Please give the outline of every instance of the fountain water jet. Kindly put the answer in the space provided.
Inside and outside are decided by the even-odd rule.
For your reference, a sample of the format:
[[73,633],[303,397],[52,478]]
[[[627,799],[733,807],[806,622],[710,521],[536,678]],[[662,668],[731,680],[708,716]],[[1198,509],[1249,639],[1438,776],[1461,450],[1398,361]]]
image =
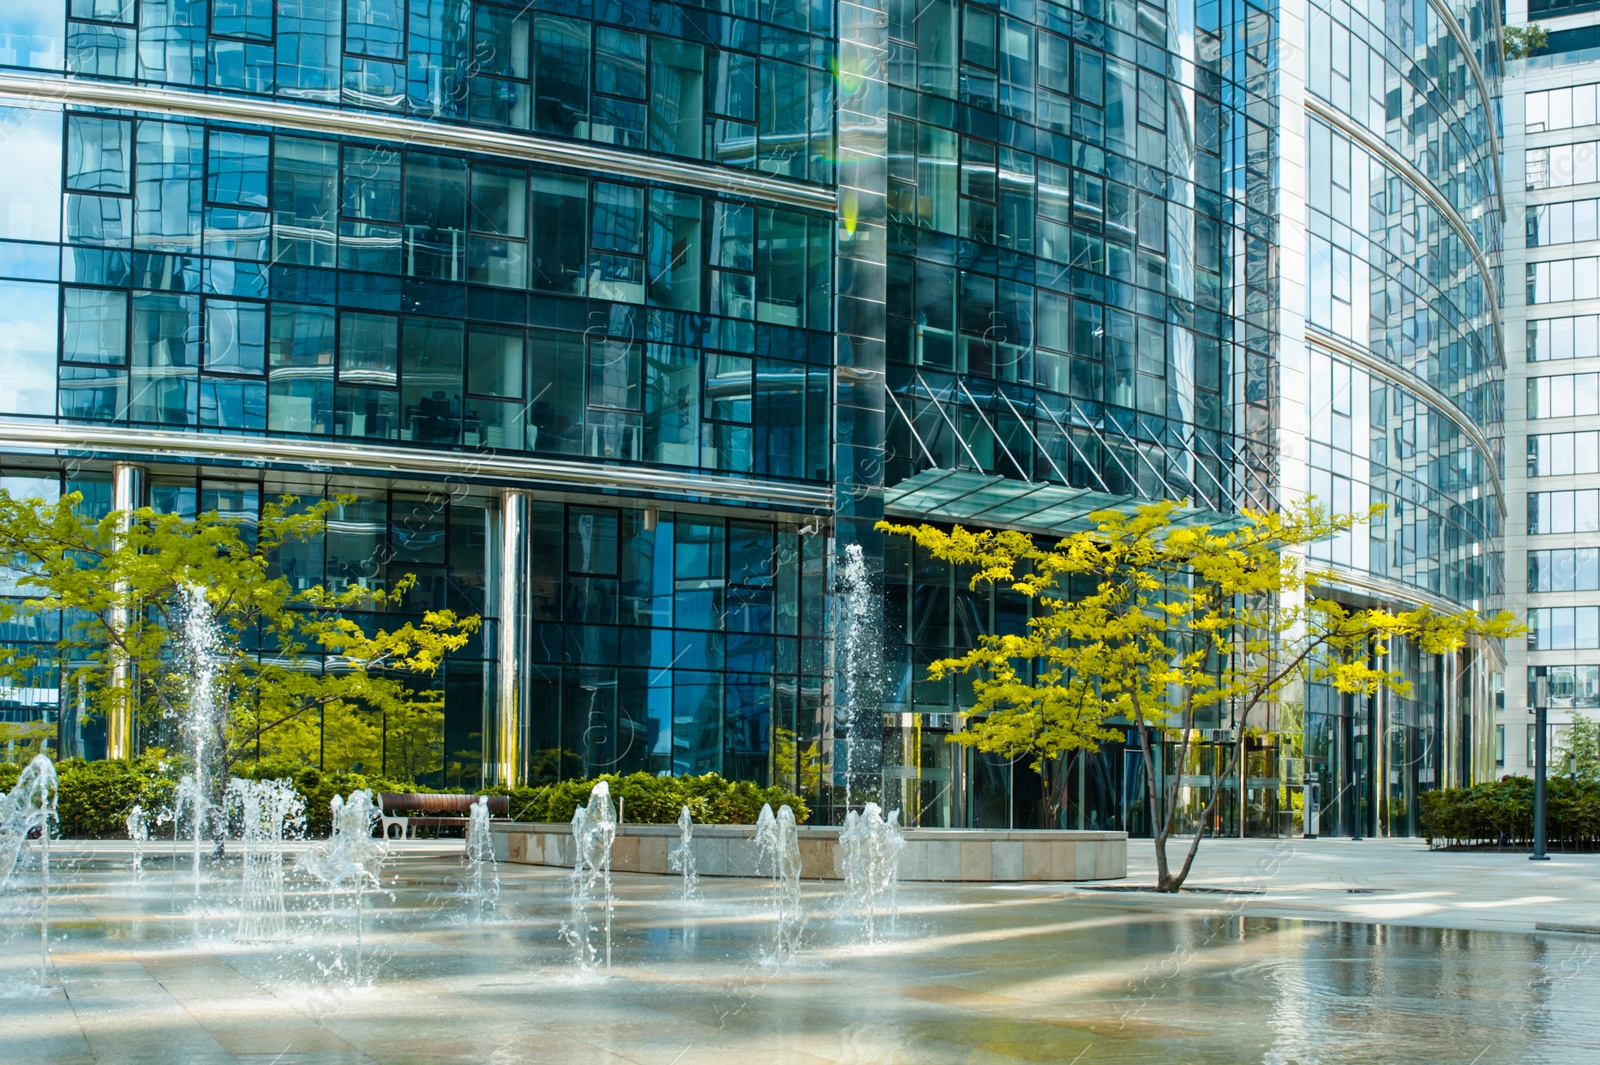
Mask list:
[[905,842],[898,824],[898,811],[892,811],[886,820],[877,804],[868,802],[861,812],[849,811],[839,838],[844,879],[844,891],[840,906],[841,913],[862,917],[868,943],[876,942],[876,921],[880,908],[888,915],[892,934],[897,916],[898,861]]
[[300,860],[299,867],[334,890],[353,893],[355,906],[356,985],[362,984],[363,898],[368,886],[377,887],[380,869],[387,854],[386,842],[373,838],[372,825],[379,817],[371,790],[353,791],[345,800],[335,795],[330,804],[333,822],[332,833],[328,840],[310,849]]
[[845,549],[837,570],[833,606],[835,613],[834,660],[835,681],[834,746],[835,775],[844,785],[844,806],[848,812],[858,802],[883,799],[883,749],[882,708],[886,699],[888,675],[884,663],[883,638],[884,622],[883,605],[860,544],[849,544]]
[[571,894],[571,912],[569,920],[561,929],[562,934],[574,946],[580,967],[587,970],[594,965],[598,953],[590,940],[595,929],[588,910],[592,902],[599,901],[603,907],[606,970],[611,968],[612,927],[614,910],[611,876],[612,849],[617,829],[617,816],[609,795],[608,782],[601,781],[594,786],[588,804],[575,809],[571,822],[574,851]]
[[189,808],[192,824],[192,871],[193,893],[196,898],[200,897],[202,880],[201,869],[201,842],[203,826],[209,805],[203,793],[202,786],[193,775],[184,774],[179,781],[173,801],[172,814],[174,838],[173,875],[173,894],[175,907],[178,876],[178,852],[181,818],[185,806]]
[[0,801],[0,894],[4,894],[11,886],[20,866],[24,865],[29,837],[37,830],[39,843],[40,986],[45,986],[48,972],[49,905],[50,885],[50,835],[52,823],[57,821],[57,778],[54,766],[46,755],[39,754],[22,771],[15,786]]
[[684,805],[676,822],[681,833],[677,846],[670,851],[668,857],[669,868],[677,870],[682,874],[682,897],[684,901],[689,901],[700,897],[696,864],[693,849],[693,818],[689,807]]
[[769,804],[764,804],[758,819],[755,840],[764,870],[770,872],[771,882],[769,896],[776,927],[773,959],[779,962],[792,959],[798,952],[803,916],[801,896],[801,862],[797,827],[792,810],[784,804],[775,816]]
[[259,781],[235,779],[229,782],[228,796],[238,815],[241,841],[241,877],[239,938],[243,941],[268,941],[282,939],[286,933],[287,916],[283,859],[284,839],[304,833],[304,800],[288,781],[276,780]]
[[133,845],[131,868],[136,881],[142,879],[142,869],[144,846],[149,838],[149,829],[142,806],[135,803],[126,818],[125,825],[128,837]]
[[220,806],[225,737],[225,703],[216,669],[225,649],[224,639],[206,597],[205,587],[185,582],[181,587],[176,619],[180,636],[178,662],[189,679],[185,723],[194,762],[192,783],[194,895],[200,896],[201,843],[213,810]]
[[466,889],[466,898],[480,922],[495,910],[500,888],[491,834],[487,797],[481,797],[471,806],[465,842],[465,857],[470,870]]

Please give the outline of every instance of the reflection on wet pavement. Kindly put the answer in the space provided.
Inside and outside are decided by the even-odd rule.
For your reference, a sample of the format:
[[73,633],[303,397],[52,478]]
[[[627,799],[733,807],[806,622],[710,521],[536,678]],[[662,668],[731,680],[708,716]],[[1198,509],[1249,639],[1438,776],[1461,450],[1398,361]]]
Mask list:
[[[705,900],[683,903],[676,878],[619,875],[613,970],[580,973],[557,929],[569,913],[565,871],[502,865],[498,917],[480,926],[463,918],[460,847],[408,850],[391,858],[366,910],[364,986],[354,986],[350,913],[307,882],[293,880],[291,941],[270,945],[236,943],[237,916],[223,903],[195,913],[191,899],[173,896],[164,853],[146,852],[144,880],[132,883],[126,856],[59,853],[52,905],[52,990],[36,991],[37,927],[22,902],[9,905],[0,944],[0,1060],[7,1062],[304,1062],[659,1062],[908,1062],[1361,1062],[1562,1063],[1600,1060],[1600,942],[1582,937],[1324,923],[1246,915],[1230,897],[1218,895],[1209,909],[1177,911],[1043,885],[903,886],[896,931],[864,947],[859,923],[831,915],[838,885],[806,883],[803,943],[797,960],[777,966],[762,958],[774,937],[764,883],[705,879]],[[212,870],[222,899],[238,867]]]

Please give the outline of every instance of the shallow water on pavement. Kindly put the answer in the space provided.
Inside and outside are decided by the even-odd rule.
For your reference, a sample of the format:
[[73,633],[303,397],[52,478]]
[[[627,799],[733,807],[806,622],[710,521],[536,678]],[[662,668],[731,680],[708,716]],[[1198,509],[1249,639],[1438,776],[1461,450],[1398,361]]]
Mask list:
[[390,857],[382,889],[363,899],[362,982],[354,980],[355,917],[349,898],[330,896],[291,876],[291,940],[271,945],[238,943],[230,895],[238,865],[210,868],[205,900],[195,903],[182,865],[175,884],[164,851],[151,847],[143,880],[132,882],[126,857],[65,845],[54,854],[50,988],[37,991],[38,935],[32,899],[9,900],[0,936],[0,1060],[7,1062],[305,1062],[862,1062],[1346,1062],[1568,1063],[1600,1060],[1600,942],[1582,938],[1292,921],[1239,915],[1225,895],[1202,914],[1123,906],[1114,898],[1037,885],[903,886],[895,929],[867,946],[857,921],[833,915],[837,885],[806,883],[807,922],[798,961],[777,966],[765,960],[774,932],[764,883],[703,878],[704,901],[683,903],[674,878],[617,875],[611,970],[579,973],[558,927],[570,917],[566,871],[502,865],[499,916],[482,926],[463,919],[459,856],[413,849]]

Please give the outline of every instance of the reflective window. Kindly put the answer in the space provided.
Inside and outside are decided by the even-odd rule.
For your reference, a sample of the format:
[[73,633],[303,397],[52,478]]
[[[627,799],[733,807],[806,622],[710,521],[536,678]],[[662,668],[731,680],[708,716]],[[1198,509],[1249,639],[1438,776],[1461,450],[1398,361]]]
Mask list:
[[1596,124],[1596,93],[1600,86],[1590,83],[1581,85],[1525,93],[1524,98],[1524,123],[1528,132],[1555,130]]
[[1529,434],[1527,438],[1527,470],[1530,477],[1554,476],[1600,472],[1600,433],[1591,431],[1573,433]]
[[1600,317],[1592,314],[1551,319],[1531,319],[1527,322],[1526,361],[1539,361],[1591,357],[1600,354]]
[[50,397],[53,384],[59,301],[56,285],[0,280],[0,321],[6,324],[0,332],[0,364],[6,368],[0,378],[0,413],[53,416],[56,405]]
[[1527,527],[1530,535],[1544,534],[1600,531],[1600,491],[1587,489],[1573,491],[1531,492],[1527,494]]
[[1528,379],[1527,417],[1534,419],[1557,417],[1588,416],[1600,414],[1600,374],[1590,373],[1532,378]]
[[125,365],[127,361],[129,298],[127,292],[66,286],[63,290],[61,357],[63,361],[80,363]]
[[60,239],[62,143],[60,113],[18,107],[0,107],[0,129],[6,133],[4,151],[0,151],[0,239],[35,241],[56,241]]

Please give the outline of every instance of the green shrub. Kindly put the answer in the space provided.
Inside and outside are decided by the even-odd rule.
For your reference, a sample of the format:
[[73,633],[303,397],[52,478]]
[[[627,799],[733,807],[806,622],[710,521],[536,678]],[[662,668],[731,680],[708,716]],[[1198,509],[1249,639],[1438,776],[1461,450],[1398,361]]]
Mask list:
[[623,820],[630,823],[674,824],[685,805],[698,824],[753,824],[763,804],[789,805],[800,823],[809,818],[809,809],[799,795],[777,786],[763,788],[746,781],[729,781],[714,773],[700,776],[661,777],[641,772],[623,777],[614,775],[515,789],[510,793],[511,816],[518,821],[558,823],[569,822],[577,806],[586,803],[595,784],[602,780],[608,782],[613,799],[621,800]]
[[[1466,788],[1442,789],[1421,794],[1421,825],[1428,842],[1446,846],[1499,845],[1525,848],[1532,845],[1534,788],[1531,777],[1506,777],[1499,781]],[[1600,783],[1580,781],[1554,776],[1547,783],[1546,826],[1549,847],[1591,849],[1600,844]]]
[[[811,814],[802,797],[779,786],[763,788],[747,781],[729,781],[714,773],[698,776],[660,777],[641,772],[626,776],[607,775],[591,779],[512,789],[490,788],[480,793],[509,794],[511,815],[522,822],[569,822],[575,809],[586,801],[598,780],[608,781],[614,799],[621,799],[623,819],[630,823],[671,824],[686,805],[699,824],[753,824],[763,804],[791,806],[797,821],[804,823]],[[151,814],[171,806],[182,767],[171,763],[163,751],[153,751],[127,761],[67,759],[57,764],[59,832],[63,838],[113,838],[125,835],[127,814],[136,803]],[[436,789],[374,775],[325,771],[282,758],[235,764],[233,776],[256,780],[285,779],[306,799],[307,835],[325,836],[331,827],[330,799],[365,788],[380,792],[462,793],[460,789]],[[0,793],[14,787],[21,767],[0,763]]]
[[152,751],[131,760],[105,760],[90,762],[77,758],[63,760],[56,765],[58,784],[57,810],[60,836],[68,838],[110,838],[125,836],[127,815],[136,803],[152,813],[159,808],[171,805],[177,783],[170,774],[164,752]]

